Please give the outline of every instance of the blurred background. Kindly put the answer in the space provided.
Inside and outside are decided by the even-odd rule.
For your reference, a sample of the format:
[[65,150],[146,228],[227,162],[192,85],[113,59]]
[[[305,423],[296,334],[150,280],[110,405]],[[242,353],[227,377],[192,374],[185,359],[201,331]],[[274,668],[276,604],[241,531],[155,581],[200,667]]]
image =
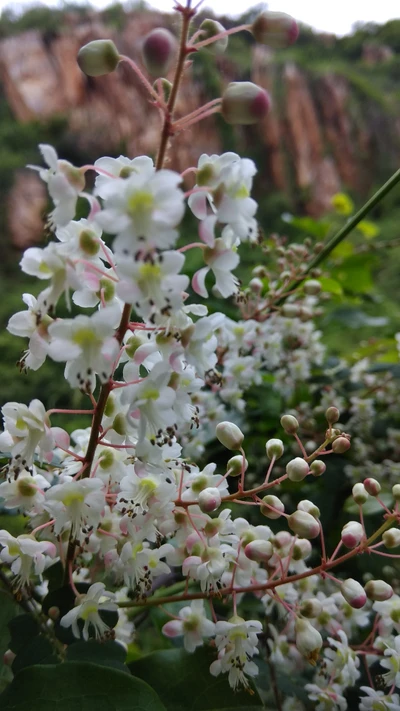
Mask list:
[[[350,212],[358,206],[398,168],[400,153],[400,21],[395,3],[337,2],[330,8],[318,2],[289,2],[271,2],[268,9],[289,11],[302,23],[299,40],[292,48],[274,51],[254,43],[250,33],[232,36],[226,53],[216,58],[205,51],[198,52],[183,85],[176,113],[183,115],[220,94],[223,86],[231,80],[250,80],[267,88],[273,97],[273,109],[261,125],[239,128],[226,125],[217,115],[178,135],[169,167],[179,170],[196,164],[199,154],[233,150],[256,161],[258,170],[254,193],[260,204],[258,218],[265,235],[277,232],[295,240],[323,238],[346,220],[346,212],[331,203],[337,193],[346,195]],[[80,398],[60,376],[60,365],[50,362],[37,373],[19,374],[15,366],[24,347],[23,341],[8,334],[5,327],[10,315],[22,309],[21,292],[36,293],[43,284],[32,283],[17,269],[22,250],[31,245],[44,245],[49,238],[44,229],[49,206],[45,189],[37,174],[24,166],[40,162],[37,143],[52,143],[61,157],[79,165],[92,162],[101,155],[155,155],[160,131],[159,119],[128,66],[122,66],[112,75],[91,79],[82,74],[75,60],[78,48],[92,39],[112,37],[120,51],[140,63],[141,38],[157,25],[179,32],[178,16],[167,12],[171,0],[154,1],[154,8],[144,3],[108,4],[100,0],[89,3],[0,3],[0,236],[2,249],[0,294],[1,401],[15,400],[27,402],[38,393],[48,407],[79,406]],[[400,192],[398,188],[373,214],[363,233],[359,232],[351,252],[341,254],[340,288],[335,288],[324,314],[324,338],[331,351],[344,356],[363,340],[384,339],[400,329],[397,292],[400,267]],[[226,28],[249,22],[265,7],[221,0],[214,6],[217,17]],[[260,253],[249,249],[243,256],[242,277],[260,260]],[[211,10],[200,10],[196,23],[211,15]]]

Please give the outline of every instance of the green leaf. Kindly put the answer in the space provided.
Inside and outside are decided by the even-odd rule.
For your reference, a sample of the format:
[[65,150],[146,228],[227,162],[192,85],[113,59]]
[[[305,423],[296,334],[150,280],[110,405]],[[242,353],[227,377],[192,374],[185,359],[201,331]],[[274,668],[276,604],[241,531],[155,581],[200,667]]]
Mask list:
[[104,642],[99,642],[95,640],[90,640],[86,642],[78,642],[68,647],[66,658],[68,662],[76,661],[77,662],[91,662],[98,665],[114,668],[129,674],[130,672],[128,668],[125,664],[127,654],[123,646],[115,641],[111,640]]
[[0,590],[0,692],[10,679],[11,672],[9,667],[3,664],[3,655],[8,650],[10,641],[10,634],[8,628],[9,623],[18,613],[18,607],[11,595]]
[[233,692],[229,685],[227,675],[213,677],[209,670],[210,665],[216,658],[216,651],[208,648],[199,648],[192,655],[182,649],[166,650],[157,651],[129,664],[131,672],[152,685],[169,711],[229,711],[233,709],[240,709],[246,711],[262,710],[262,703],[257,691],[250,693],[243,691]]
[[13,674],[16,674],[23,669],[27,667],[39,664],[55,664],[59,662],[52,646],[48,639],[41,634],[36,636],[19,651],[12,665]]
[[0,697],[0,708],[4,711],[70,711],[74,709],[78,711],[166,711],[155,691],[143,681],[116,670],[85,662],[71,662],[60,665],[34,666],[26,668],[19,673],[7,689]]
[[[375,497],[370,497],[367,501],[363,506],[363,514],[367,516],[372,515],[379,513],[383,511],[382,507]],[[359,511],[359,507],[354,500],[352,496],[349,496],[345,502],[344,507],[344,511],[352,515],[357,515]],[[391,493],[383,493],[379,497],[385,505],[390,509],[393,505],[393,497]]]
[[326,292],[331,293],[335,295],[342,296],[343,292],[343,289],[340,283],[335,280],[331,278],[322,277],[317,280],[320,282],[323,291]]
[[330,228],[330,224],[328,222],[320,220],[319,221],[315,220],[311,217],[296,217],[286,212],[282,217],[282,220],[302,232],[320,239],[324,238],[327,234]]
[[11,639],[8,647],[16,654],[23,650],[39,633],[40,629],[38,622],[29,614],[22,614],[14,618],[10,621],[8,626],[10,631]]

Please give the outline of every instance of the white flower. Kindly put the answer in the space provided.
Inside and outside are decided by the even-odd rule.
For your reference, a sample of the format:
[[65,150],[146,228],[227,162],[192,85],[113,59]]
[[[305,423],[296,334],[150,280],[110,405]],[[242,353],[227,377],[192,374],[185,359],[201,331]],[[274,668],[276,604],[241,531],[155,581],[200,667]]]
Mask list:
[[223,298],[227,298],[238,291],[239,280],[230,272],[238,266],[240,260],[237,252],[233,250],[233,246],[228,239],[222,237],[215,240],[213,247],[206,247],[203,252],[204,260],[208,266],[201,269],[193,275],[192,286],[195,292],[204,298],[208,298],[208,294],[205,284],[205,277],[211,269],[215,277],[215,287]]
[[183,635],[184,639],[184,647],[189,652],[194,652],[196,648],[203,645],[203,638],[213,636],[215,632],[215,624],[205,616],[203,600],[193,600],[190,605],[183,608],[179,612],[179,619],[175,619],[168,622],[163,626],[162,631],[164,635],[172,638]]
[[2,506],[7,509],[18,508],[25,512],[37,513],[42,512],[45,495],[43,490],[48,488],[49,484],[45,478],[39,474],[32,475],[26,470],[21,472],[17,479],[13,478],[0,484],[0,499],[3,499]]
[[385,649],[384,654],[386,658],[380,661],[382,667],[389,670],[389,671],[382,675],[387,686],[393,686],[400,687],[400,635],[397,635],[394,641],[394,647],[389,646]]
[[182,565],[182,571],[184,575],[200,581],[202,591],[208,591],[216,588],[222,576],[229,564],[229,560],[223,555],[224,551],[231,551],[230,546],[213,547],[206,547],[201,556],[197,555],[190,556],[185,559]]
[[47,490],[45,508],[55,520],[54,531],[56,535],[71,527],[72,537],[81,538],[81,529],[96,528],[100,521],[105,502],[105,498],[102,481],[95,478],[87,478],[76,481],[68,481],[54,486]]
[[171,572],[170,567],[160,558],[165,558],[173,549],[172,544],[163,544],[158,548],[150,549],[148,542],[133,544],[127,541],[122,548],[120,559],[125,583],[131,589],[137,589],[142,593],[151,590],[152,584],[154,578]]
[[121,402],[129,401],[131,410],[139,421],[140,431],[140,440],[144,439],[148,426],[153,437],[160,430],[162,430],[167,427],[173,427],[175,420],[173,406],[176,397],[175,392],[168,384],[170,380],[171,375],[170,371],[165,369],[165,363],[158,363],[142,382],[127,387],[121,399]]
[[[147,156],[141,156],[131,159],[121,155],[118,158],[104,157],[97,159],[94,164],[98,171],[98,175],[95,182],[95,193],[101,197],[106,198],[110,191],[113,191],[112,184],[115,178],[128,178],[132,173],[144,175],[150,177],[154,174],[155,170],[154,164],[151,158]],[[102,170],[109,174],[105,175]]]
[[104,610],[118,612],[118,605],[111,601],[115,599],[114,593],[106,591],[103,583],[99,582],[90,586],[86,594],[80,595],[77,599],[79,604],[61,618],[60,623],[62,627],[72,627],[72,631],[75,637],[80,638],[80,630],[78,624],[78,620],[84,620],[84,625],[82,635],[86,642],[89,638],[89,629],[91,625],[94,629],[96,639],[102,637],[109,629],[108,625],[102,620],[99,611]]
[[50,213],[50,223],[54,226],[63,226],[73,219],[76,209],[76,205],[78,197],[82,192],[85,186],[85,179],[83,174],[69,162],[64,160],[59,160],[56,152],[52,146],[40,143],[39,148],[48,167],[46,170],[36,166],[27,166],[33,169],[39,171],[39,175],[48,185],[49,194],[53,200],[55,206],[54,210]]
[[184,214],[184,195],[178,186],[182,179],[180,175],[169,170],[162,170],[149,174],[144,170],[137,173],[133,171],[127,179],[119,178],[109,182],[105,199],[105,209],[97,214],[95,218],[99,225],[106,231],[117,235],[113,247],[116,254],[126,256],[142,250],[165,249],[174,245],[178,236],[176,229]]
[[333,684],[322,689],[316,684],[305,684],[305,689],[308,693],[310,700],[319,702],[316,707],[316,711],[344,711],[348,708],[346,699],[341,694],[342,689],[339,685]]
[[46,359],[48,338],[47,329],[51,321],[50,317],[42,314],[42,307],[35,297],[27,293],[22,296],[24,303],[28,306],[28,310],[18,312],[11,317],[7,326],[7,330],[12,334],[21,337],[25,337],[29,338],[29,346],[20,362],[22,366],[34,370],[39,369]]
[[31,466],[36,450],[39,449],[39,456],[43,458],[50,453],[54,445],[54,439],[50,428],[47,423],[46,412],[44,406],[38,399],[31,401],[29,407],[21,403],[11,402],[5,404],[2,409],[5,430],[0,435],[0,451],[11,452],[13,458],[10,467],[16,475],[26,467]]
[[238,616],[234,616],[228,621],[218,621],[215,627],[216,637],[215,641],[219,652],[218,659],[210,665],[210,673],[214,676],[228,672],[229,685],[235,690],[241,685],[246,688],[250,685],[245,675],[255,677],[258,673],[258,667],[251,659],[258,651],[257,646],[258,640],[257,636],[262,630],[262,625],[259,621],[253,620],[246,621]]
[[129,472],[129,474],[123,478],[120,484],[120,491],[116,506],[124,513],[129,512],[130,514],[145,513],[156,500],[165,504],[173,500],[177,492],[175,484],[169,481],[166,474],[156,475],[146,474],[142,476],[138,476],[135,472]]
[[77,387],[86,391],[92,391],[96,385],[96,373],[102,383],[106,382],[111,374],[113,363],[119,349],[117,340],[113,337],[119,314],[119,310],[114,307],[104,307],[91,316],[79,315],[72,319],[57,320],[49,328],[49,334],[51,341],[48,348],[49,355],[56,361],[67,361],[65,375],[72,387]]
[[359,660],[354,651],[349,647],[347,637],[344,631],[338,630],[337,635],[340,639],[340,642],[330,637],[328,639],[329,644],[336,650],[329,648],[325,649],[324,654],[327,666],[327,673],[338,683],[343,686],[354,686],[360,675],[358,670]]
[[400,698],[398,694],[393,694],[385,695],[383,691],[376,691],[370,687],[362,686],[359,689],[366,694],[366,697],[361,697],[360,700],[359,711],[399,711],[400,707]]
[[21,535],[15,538],[7,530],[0,530],[0,546],[3,546],[0,552],[0,560],[10,565],[12,573],[17,576],[17,587],[22,587],[29,583],[33,575],[41,575],[45,568],[51,564],[51,558],[55,558],[56,552],[55,545],[47,541],[38,542],[32,536],[26,535]]

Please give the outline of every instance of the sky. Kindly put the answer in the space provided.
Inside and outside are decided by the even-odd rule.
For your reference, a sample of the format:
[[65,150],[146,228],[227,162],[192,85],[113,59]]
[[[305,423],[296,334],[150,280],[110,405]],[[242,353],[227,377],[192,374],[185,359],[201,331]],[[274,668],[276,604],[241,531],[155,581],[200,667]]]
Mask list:
[[[382,23],[394,18],[400,18],[400,0],[268,0],[268,10],[281,11],[290,14],[298,20],[313,27],[318,30],[342,35],[349,33],[356,22],[373,22]],[[202,7],[212,7],[215,13],[238,15],[246,9],[258,4],[257,0],[205,0]],[[32,0],[0,0],[0,12],[6,7],[16,8],[32,5]],[[163,11],[167,11],[172,8],[173,0],[148,0],[148,4]],[[91,4],[101,10],[114,3],[110,0],[92,0]],[[61,0],[41,0],[42,4],[49,6],[63,5]],[[86,0],[82,0],[82,4],[86,4]]]

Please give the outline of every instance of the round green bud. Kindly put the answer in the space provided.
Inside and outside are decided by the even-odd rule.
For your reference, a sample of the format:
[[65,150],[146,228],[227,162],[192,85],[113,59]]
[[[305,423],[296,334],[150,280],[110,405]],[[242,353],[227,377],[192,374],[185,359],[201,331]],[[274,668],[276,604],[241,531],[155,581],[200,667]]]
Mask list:
[[299,29],[297,24],[293,17],[283,12],[265,11],[258,16],[254,21],[251,27],[251,31],[256,41],[256,42],[277,48],[281,48],[286,47],[294,43],[298,37],[299,33]]
[[352,489],[352,495],[355,503],[359,505],[363,505],[369,499],[369,495],[365,487],[362,483],[356,483]]
[[216,436],[223,446],[230,450],[239,450],[244,440],[244,436],[239,427],[231,422],[225,421],[218,424],[216,428]]
[[296,434],[299,428],[299,424],[297,420],[294,416],[288,415],[283,415],[280,421],[281,425],[287,434]]
[[77,61],[80,68],[86,75],[94,77],[107,74],[115,70],[121,58],[115,45],[111,40],[100,39],[90,42],[82,47],[78,52]]
[[345,437],[341,436],[340,436],[332,442],[332,450],[336,453],[340,454],[344,453],[349,449],[351,445],[349,439]]
[[298,482],[303,480],[309,473],[310,471],[308,463],[304,459],[297,457],[286,464],[286,472],[289,479],[294,482]]
[[318,477],[322,475],[326,470],[326,463],[321,460],[314,460],[310,465],[310,472],[314,477]]
[[330,407],[326,410],[325,415],[326,419],[330,425],[332,425],[339,421],[340,415],[340,414],[339,410],[335,407]]
[[320,293],[321,289],[321,283],[316,280],[308,280],[304,283],[303,287],[305,294],[310,295],[317,295]]
[[260,510],[261,514],[272,520],[278,519],[285,510],[285,506],[284,505],[279,498],[273,495],[267,495],[263,497],[264,505],[261,505]]
[[[225,31],[225,29],[221,23],[213,19],[206,19],[201,24],[199,29],[202,33],[199,41],[210,39]],[[228,45],[229,40],[228,36],[223,36],[203,48],[214,54],[220,54],[224,53]]]
[[266,453],[269,459],[273,458],[278,459],[283,455],[284,451],[284,446],[282,440],[278,439],[271,439],[266,442]]
[[[240,476],[242,472],[243,464],[243,455],[236,455],[227,461],[227,471],[230,470],[229,475],[235,477]],[[247,471],[248,463],[247,459],[244,459],[244,471]]]
[[270,97],[265,90],[250,82],[231,82],[224,92],[222,98],[221,112],[223,117],[228,124],[235,125],[249,125],[257,123],[265,117],[270,109],[271,103]]

